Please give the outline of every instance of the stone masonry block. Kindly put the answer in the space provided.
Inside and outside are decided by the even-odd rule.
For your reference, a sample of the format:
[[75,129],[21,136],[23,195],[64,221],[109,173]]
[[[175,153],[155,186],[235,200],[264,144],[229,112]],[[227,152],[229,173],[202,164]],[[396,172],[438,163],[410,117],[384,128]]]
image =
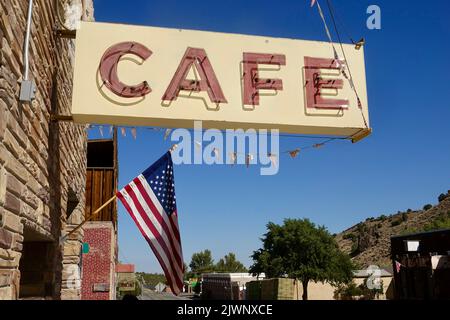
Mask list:
[[[3,205],[5,200],[6,194],[6,171],[4,168],[0,167],[0,205]],[[1,147],[1,143],[0,145]]]
[[3,140],[6,128],[6,125],[8,117],[8,112],[6,104],[1,100],[0,101],[0,141],[2,141]]
[[9,300],[13,299],[13,292],[11,286],[7,286],[7,287],[0,288],[0,300]]
[[17,214],[20,214],[21,206],[21,202],[19,198],[15,195],[11,193],[8,191],[6,191],[5,199],[4,203],[4,207],[10,211]]
[[10,271],[1,271],[0,269],[0,287],[10,286],[12,279],[12,272]]
[[17,141],[15,137],[8,131],[10,130],[6,130],[5,133],[4,137],[3,142],[6,147],[16,158],[21,158],[24,152],[24,150],[23,149]]
[[13,233],[3,228],[0,228],[0,248],[6,249],[10,249],[12,245],[13,237]]
[[23,194],[24,189],[24,185],[14,176],[10,174],[7,174],[6,182],[6,187],[10,192],[19,197]]
[[20,216],[17,215],[13,213],[9,212],[3,208],[0,208],[0,228],[2,228],[18,233],[23,233],[23,226],[20,219]]
[[81,244],[78,242],[66,242],[64,246],[64,255],[65,257],[70,256],[79,256],[81,251]]

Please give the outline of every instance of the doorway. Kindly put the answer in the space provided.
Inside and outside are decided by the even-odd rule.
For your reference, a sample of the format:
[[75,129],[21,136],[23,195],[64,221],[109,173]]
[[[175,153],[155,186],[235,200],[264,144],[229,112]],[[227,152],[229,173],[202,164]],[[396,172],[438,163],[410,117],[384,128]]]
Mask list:
[[21,273],[20,283],[19,299],[36,300],[51,299],[53,295],[53,290],[55,270],[54,269],[55,246],[53,242],[49,241],[38,232],[28,227],[24,227],[24,239],[21,259],[19,265],[20,275]]

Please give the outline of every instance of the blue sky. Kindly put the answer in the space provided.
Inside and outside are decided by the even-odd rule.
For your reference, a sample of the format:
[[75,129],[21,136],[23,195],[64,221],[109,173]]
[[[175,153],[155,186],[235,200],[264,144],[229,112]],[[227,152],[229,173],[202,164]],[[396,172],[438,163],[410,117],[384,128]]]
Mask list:
[[[259,239],[265,231],[265,225],[270,221],[280,223],[286,218],[308,218],[318,224],[324,225],[333,233],[337,233],[368,217],[394,213],[401,210],[422,208],[425,204],[437,202],[437,196],[450,188],[450,105],[448,97],[450,84],[448,71],[450,67],[450,26],[447,15],[450,10],[450,3],[446,0],[434,1],[432,5],[422,1],[396,1],[334,0],[333,4],[346,28],[340,27],[344,41],[349,42],[347,33],[356,40],[365,36],[367,44],[365,48],[370,117],[373,135],[357,144],[339,140],[322,149],[305,151],[295,161],[286,156],[281,157],[279,175],[266,177],[260,176],[258,167],[253,168],[222,166],[176,166],[175,173],[178,207],[185,262],[189,263],[192,253],[205,249],[211,249],[216,261],[228,252],[234,252],[247,267],[251,264],[250,254],[261,246]],[[316,9],[309,9],[309,0],[285,1],[248,0],[244,1],[197,1],[95,0],[95,16],[97,21],[271,36],[326,41],[326,35]],[[162,140],[165,133],[138,128],[136,141],[129,133],[119,139],[119,185],[123,186],[168,150],[172,143]],[[150,249],[124,208],[119,205],[119,258],[124,262],[135,263],[139,271],[162,272]],[[366,26],[366,8],[373,3],[379,5],[382,12],[382,30],[368,30]],[[310,139],[281,137],[281,150],[287,150],[315,142]],[[92,138],[98,137],[98,131],[92,130],[90,134]],[[326,10],[326,0],[320,2]]]

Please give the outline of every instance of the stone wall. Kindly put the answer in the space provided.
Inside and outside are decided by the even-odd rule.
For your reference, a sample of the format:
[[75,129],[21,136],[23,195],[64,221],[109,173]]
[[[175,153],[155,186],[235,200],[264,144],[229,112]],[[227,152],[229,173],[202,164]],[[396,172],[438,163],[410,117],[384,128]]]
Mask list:
[[[20,83],[23,76],[23,52],[28,3],[24,0],[0,0],[0,299],[19,299],[21,284],[20,263],[26,247],[24,243],[46,243],[47,256],[42,278],[31,280],[45,282],[44,294],[31,285],[30,290],[54,299],[80,299],[79,263],[82,231],[73,235],[63,246],[59,242],[60,236],[82,221],[84,212],[84,201],[86,165],[86,127],[69,122],[51,121],[51,115],[70,115],[74,41],[57,37],[53,31],[58,27],[55,6],[64,1],[44,0],[35,0],[30,49],[30,78],[34,80],[37,86],[36,99],[31,103],[19,102]],[[74,0],[73,3],[85,3],[82,14],[85,19],[93,19],[92,0]]]

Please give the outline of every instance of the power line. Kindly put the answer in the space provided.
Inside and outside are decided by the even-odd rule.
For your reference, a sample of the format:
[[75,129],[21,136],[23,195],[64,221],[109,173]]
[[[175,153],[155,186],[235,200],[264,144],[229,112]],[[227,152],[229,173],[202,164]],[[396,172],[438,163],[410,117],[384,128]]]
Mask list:
[[[331,3],[331,0],[327,0],[327,4],[329,11],[334,27],[340,46],[345,62],[346,65],[348,69],[350,78],[348,79],[353,90],[357,98],[358,104],[358,108],[360,109],[366,129],[368,126],[367,120],[362,109],[361,101],[358,93],[355,86],[350,66],[348,62],[341,38],[336,22],[333,11]],[[341,69],[345,77],[348,78],[345,73],[345,69]]]
[[339,13],[337,9],[333,6],[331,2],[327,5],[331,6],[334,12],[335,16],[339,23],[342,27],[343,28],[346,35],[350,41],[354,44],[356,44],[356,43],[352,37],[351,37],[350,33],[343,22]]

